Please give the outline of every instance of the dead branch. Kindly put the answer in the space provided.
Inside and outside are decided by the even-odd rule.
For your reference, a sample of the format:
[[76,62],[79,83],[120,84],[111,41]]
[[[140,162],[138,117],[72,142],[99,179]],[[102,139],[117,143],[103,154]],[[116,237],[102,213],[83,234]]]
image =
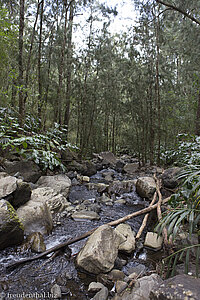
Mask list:
[[[147,213],[144,218],[141,226],[139,229],[139,230],[136,236],[136,239],[139,239],[143,231],[146,226],[149,215],[149,213]],[[155,202],[157,198],[157,191],[155,191],[154,195],[149,207],[151,207]]]
[[[96,229],[100,227],[100,226],[97,227],[85,233],[80,236],[74,238],[68,239],[68,240],[53,247],[40,254],[36,255],[32,257],[22,259],[11,264],[7,266],[8,269],[12,269],[22,264],[36,260],[44,257],[52,252],[56,251],[60,249],[64,249],[65,247],[70,245],[83,239],[86,238],[92,234]],[[144,214],[148,213],[157,207],[158,204],[156,202],[156,204],[135,212],[126,216],[111,222],[105,224],[111,226],[115,226],[128,220],[134,217]],[[162,202],[166,203],[169,199],[169,197]]]

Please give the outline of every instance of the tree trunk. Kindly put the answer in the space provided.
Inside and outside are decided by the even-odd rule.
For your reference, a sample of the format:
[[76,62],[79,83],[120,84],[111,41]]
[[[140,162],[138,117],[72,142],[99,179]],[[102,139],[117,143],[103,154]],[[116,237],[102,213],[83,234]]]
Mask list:
[[24,124],[25,114],[25,108],[24,95],[24,91],[23,82],[24,84],[23,77],[23,43],[24,25],[24,0],[20,0],[20,18],[19,23],[20,21],[19,28],[19,55],[18,62],[19,74],[18,78],[19,92],[19,123],[22,128]]
[[44,0],[41,2],[40,19],[40,25],[39,40],[38,57],[38,115],[40,126],[41,127],[42,109],[42,88],[41,71],[41,60],[42,42],[42,32],[43,22],[44,4]]
[[[67,77],[66,96],[66,106],[65,110],[64,123],[67,127],[68,130],[70,115],[70,106],[71,88],[71,83],[72,65],[72,51],[73,53],[72,44],[72,35],[74,11],[74,5],[72,1],[71,0],[70,8],[69,23],[68,28],[68,32],[67,51]],[[67,132],[68,134],[68,131]]]
[[199,136],[200,136],[200,92],[199,90],[198,99],[198,104],[196,118],[196,125],[195,134]]

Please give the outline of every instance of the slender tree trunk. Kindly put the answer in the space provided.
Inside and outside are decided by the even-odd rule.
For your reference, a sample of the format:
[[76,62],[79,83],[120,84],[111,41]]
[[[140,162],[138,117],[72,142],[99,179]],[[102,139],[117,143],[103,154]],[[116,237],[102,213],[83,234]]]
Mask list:
[[60,125],[62,122],[62,118],[61,114],[62,106],[62,93],[63,79],[64,61],[66,45],[67,35],[67,21],[68,7],[66,2],[64,2],[65,16],[64,28],[63,41],[63,45],[62,43],[60,62],[58,68],[59,75],[59,79],[57,93],[57,97],[55,105],[56,105],[55,114],[55,119],[54,121],[59,123]]
[[200,136],[200,92],[199,90],[198,99],[198,104],[196,118],[196,125],[195,134],[199,136]]
[[24,25],[24,0],[20,0],[20,15],[19,34],[19,55],[18,62],[19,74],[18,78],[19,92],[19,123],[22,128],[24,124],[25,114],[25,109],[24,94],[24,90],[23,83],[24,85],[23,74],[23,43]]
[[41,71],[41,61],[42,43],[42,36],[43,22],[44,4],[44,0],[43,0],[41,4],[40,17],[40,25],[39,40],[38,57],[38,115],[40,126],[41,127],[42,109],[42,88]]
[[71,0],[70,8],[69,23],[68,28],[68,32],[67,51],[67,77],[66,96],[66,106],[65,110],[64,123],[67,127],[67,129],[69,125],[70,113],[70,106],[71,88],[71,84],[72,66],[72,33],[73,25],[74,9],[74,5],[72,1]]
[[161,107],[160,92],[159,73],[159,64],[160,54],[159,37],[159,33],[160,27],[159,20],[159,16],[155,19],[157,19],[156,30],[156,55],[157,53],[156,60],[156,89],[157,107],[157,114],[158,120],[157,118],[158,124],[158,133],[157,131],[158,136],[158,140],[157,157],[157,164],[160,165],[160,154],[161,148],[160,150],[161,144]]
[[27,92],[29,77],[30,67],[31,59],[33,44],[35,36],[36,27],[38,19],[39,14],[40,6],[43,1],[43,0],[42,1],[38,0],[36,16],[34,24],[32,33],[30,46],[29,51],[27,63],[26,69],[25,86],[25,94],[24,98],[25,96],[24,102],[26,103],[27,98],[28,96],[28,92]]

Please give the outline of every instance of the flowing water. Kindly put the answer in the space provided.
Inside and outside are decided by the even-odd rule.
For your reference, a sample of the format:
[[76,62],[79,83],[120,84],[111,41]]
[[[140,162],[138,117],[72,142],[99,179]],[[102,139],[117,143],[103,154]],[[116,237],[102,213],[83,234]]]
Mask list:
[[[22,258],[35,255],[32,253],[19,253],[19,247],[6,249],[0,252],[0,300],[5,299],[52,299],[51,288],[56,284],[60,285],[62,292],[62,299],[74,299],[78,300],[91,299],[87,293],[87,286],[92,281],[96,281],[96,277],[91,274],[85,274],[76,269],[75,264],[75,256],[87,240],[85,239],[69,246],[71,250],[71,257],[64,252],[53,258],[50,257],[36,260],[19,266],[13,270],[6,269],[6,266],[11,263]],[[45,237],[45,241],[47,249],[67,240],[69,238],[79,236],[88,231],[96,227],[111,221],[115,220],[133,212],[141,209],[148,205],[148,204],[138,196],[134,190],[128,193],[118,196],[126,200],[126,204],[122,204],[116,203],[112,206],[108,206],[101,204],[100,221],[74,221],[71,217],[61,216],[59,220],[59,225],[55,226],[51,235]],[[121,256],[128,262],[123,268],[124,273],[128,272],[130,268],[134,268],[138,266],[146,271],[156,267],[154,263],[146,250],[139,249],[130,257]],[[69,199],[72,203],[88,199],[94,203],[99,195],[94,189],[89,191],[83,184],[77,186],[73,186],[69,195]],[[136,233],[142,222],[142,215],[132,219],[127,222]],[[100,172],[90,179],[94,182],[104,182]]]

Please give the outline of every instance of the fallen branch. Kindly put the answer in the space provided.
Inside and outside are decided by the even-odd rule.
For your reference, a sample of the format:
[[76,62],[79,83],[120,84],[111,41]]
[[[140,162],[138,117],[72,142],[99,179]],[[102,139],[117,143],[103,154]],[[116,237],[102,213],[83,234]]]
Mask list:
[[[162,219],[161,205],[162,203],[162,196],[160,191],[160,187],[161,185],[160,181],[156,178],[156,188],[158,195],[157,211],[158,221],[160,222]],[[167,231],[166,227],[164,227],[162,233],[165,247],[168,248],[169,248],[169,243],[167,235]]]
[[[149,215],[149,213],[147,213],[144,218],[142,224],[139,229],[139,230],[136,236],[136,239],[139,239],[143,231],[146,226]],[[151,207],[155,202],[157,198],[157,191],[155,191],[154,195],[149,207]]]
[[[85,233],[80,236],[74,238],[68,239],[68,240],[53,247],[49,249],[42,253],[32,257],[22,259],[11,264],[7,266],[8,269],[12,269],[22,264],[39,259],[44,257],[52,252],[56,251],[60,249],[64,249],[65,247],[70,245],[83,239],[91,235],[98,227],[95,228]],[[134,217],[144,214],[148,213],[157,207],[157,202],[156,204],[135,212],[126,216],[111,222],[105,224],[111,226],[115,226],[128,220]],[[162,202],[166,203],[169,199],[169,197]]]

